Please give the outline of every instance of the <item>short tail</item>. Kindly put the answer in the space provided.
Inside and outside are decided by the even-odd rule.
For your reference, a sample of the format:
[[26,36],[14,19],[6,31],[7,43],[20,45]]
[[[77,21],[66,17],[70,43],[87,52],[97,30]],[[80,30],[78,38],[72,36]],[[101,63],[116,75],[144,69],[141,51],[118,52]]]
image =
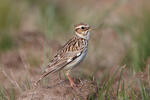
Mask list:
[[[52,73],[54,73],[60,70],[65,67],[68,63],[67,61],[64,61],[62,62],[56,66],[52,68],[52,67],[47,68],[37,81],[35,83],[36,87],[40,81],[49,74]],[[69,61],[69,63],[70,63],[70,62]]]
[[35,86],[37,86],[40,81],[49,74],[54,72],[56,70],[52,70],[47,72],[45,71],[35,83]]

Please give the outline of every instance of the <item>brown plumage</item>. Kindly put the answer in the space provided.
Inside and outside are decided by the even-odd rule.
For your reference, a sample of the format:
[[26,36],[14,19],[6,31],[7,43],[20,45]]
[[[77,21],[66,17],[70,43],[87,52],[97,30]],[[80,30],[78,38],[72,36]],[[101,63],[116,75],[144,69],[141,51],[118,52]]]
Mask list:
[[[85,56],[87,52],[88,42],[88,38],[89,36],[85,36],[85,32],[88,35],[90,34],[88,34],[89,26],[86,24],[82,24],[84,23],[77,25],[76,25],[75,29],[75,33],[76,33],[73,37],[73,38],[68,41],[57,53],[50,62],[44,72],[36,83],[36,84],[44,77],[51,73],[54,73],[62,69],[65,69],[67,71],[67,75],[73,87],[74,84],[69,75],[70,70],[81,61],[82,61],[82,60]],[[79,29],[81,32],[80,34],[78,31]]]

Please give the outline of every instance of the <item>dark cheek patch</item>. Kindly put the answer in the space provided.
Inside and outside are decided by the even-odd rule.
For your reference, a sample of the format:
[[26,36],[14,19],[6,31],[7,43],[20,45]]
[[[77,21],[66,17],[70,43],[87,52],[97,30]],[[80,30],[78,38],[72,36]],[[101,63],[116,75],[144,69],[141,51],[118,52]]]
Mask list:
[[76,29],[76,32],[80,34],[82,34],[82,33],[81,29],[77,28],[79,29]]
[[88,35],[87,34],[87,31],[86,33],[82,33],[82,32],[87,30],[87,28],[83,29],[78,28],[78,29],[75,30],[76,32],[83,35],[84,36]]

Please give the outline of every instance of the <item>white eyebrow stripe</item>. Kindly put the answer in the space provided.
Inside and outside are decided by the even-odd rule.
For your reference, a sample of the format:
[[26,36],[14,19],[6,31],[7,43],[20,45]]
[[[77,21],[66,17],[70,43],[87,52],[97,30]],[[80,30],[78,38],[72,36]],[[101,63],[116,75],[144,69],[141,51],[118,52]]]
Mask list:
[[79,26],[75,28],[78,29],[76,28],[86,27],[90,27],[87,25],[88,26],[82,25]]

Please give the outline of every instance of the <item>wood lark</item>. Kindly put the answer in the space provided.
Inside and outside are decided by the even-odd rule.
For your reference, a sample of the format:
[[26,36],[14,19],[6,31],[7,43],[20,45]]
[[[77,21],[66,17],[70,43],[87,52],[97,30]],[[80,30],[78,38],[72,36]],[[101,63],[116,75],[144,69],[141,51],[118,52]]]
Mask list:
[[37,79],[36,86],[38,82],[43,78],[49,74],[51,74],[59,71],[63,69],[65,70],[67,78],[69,79],[70,84],[72,87],[76,87],[76,85],[71,78],[69,74],[70,74],[71,70],[84,59],[87,53],[88,49],[88,42],[90,34],[90,30],[92,30],[90,26],[87,24],[82,23],[75,25],[74,28],[75,33],[73,37],[60,49],[50,62],[44,72],[40,77],[38,81]]

